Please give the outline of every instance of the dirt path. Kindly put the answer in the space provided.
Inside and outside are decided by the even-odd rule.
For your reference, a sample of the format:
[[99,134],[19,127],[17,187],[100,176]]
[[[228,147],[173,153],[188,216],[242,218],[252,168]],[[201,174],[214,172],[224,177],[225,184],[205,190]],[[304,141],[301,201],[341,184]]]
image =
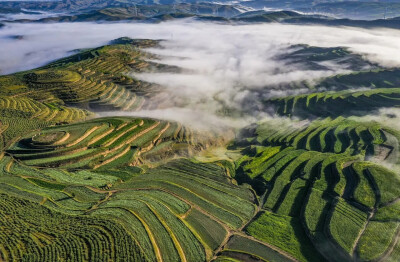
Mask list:
[[[104,144],[102,145],[105,147],[107,147],[111,145],[121,137],[137,128],[139,126],[137,125],[133,125],[133,126],[122,132]],[[115,129],[118,130],[118,129],[119,128]]]
[[11,166],[12,166],[14,161],[12,157],[10,161],[9,162],[9,164],[8,162],[5,168],[5,171],[8,173],[10,173]]
[[157,218],[168,233],[177,251],[182,262],[187,262],[187,261],[184,250],[183,249],[180,243],[175,234],[171,229],[169,226],[159,214],[152,206],[141,200],[138,201],[140,201],[146,205]]
[[84,186],[87,188],[97,193],[103,194],[114,193],[118,192],[118,190],[104,190],[90,186]]
[[271,249],[272,249],[277,252],[281,255],[286,257],[291,260],[297,262],[299,262],[299,260],[298,260],[288,253],[274,246],[269,244],[266,242],[261,241],[257,239],[252,236],[250,236],[246,234],[242,231],[238,232],[236,232],[236,234],[251,240],[263,245]]
[[82,141],[94,132],[102,126],[95,126],[85,132],[81,137],[77,139],[73,142],[66,145],[66,147],[70,147],[75,145],[81,142]]
[[374,215],[376,211],[375,207],[372,212],[369,215],[366,222],[363,227],[361,231],[359,233],[356,239],[355,240],[354,244],[352,248],[352,251],[353,257],[356,256],[356,250],[358,246],[359,242],[359,241],[361,237],[364,233],[370,221],[370,220]]
[[198,211],[211,218],[220,224],[228,232],[231,230],[225,223],[218,218],[204,210],[200,207],[184,198],[166,189],[162,188],[155,188],[148,187],[144,188],[126,189],[121,189],[118,191],[123,191],[150,190],[156,190],[164,192],[172,195],[180,200],[184,202],[193,208],[197,209]]
[[43,197],[42,201],[38,204],[42,205],[47,201],[47,197]]
[[157,261],[161,262],[163,261],[161,252],[159,248],[156,240],[150,228],[147,224],[142,218],[132,211],[127,209],[124,210],[126,210],[132,214],[141,222],[145,229],[148,235],[150,240],[153,247],[153,249],[157,258]]
[[108,193],[104,199],[100,200],[90,208],[90,209],[86,211],[86,213],[90,212],[98,208],[98,206],[105,202],[109,200],[109,199],[113,194],[115,192],[111,191],[108,191]]
[[[251,223],[254,219],[262,210],[262,202],[255,198],[256,204],[253,216],[248,220],[244,222],[242,226],[237,229],[233,229],[228,226],[218,218],[204,210],[195,204],[175,193],[163,188],[155,188],[149,187],[128,189],[121,189],[109,191],[91,187],[89,186],[85,186],[96,193],[109,193],[106,197],[97,204],[91,209],[97,208],[98,205],[108,200],[112,195],[114,193],[121,191],[156,190],[161,191],[169,194],[184,202],[190,206],[190,209],[184,214],[178,217],[181,219],[185,219],[190,212],[194,209],[209,217],[220,224],[225,229],[227,233],[220,245],[213,253],[210,261],[216,259],[220,253],[224,250],[231,239],[235,234],[249,239],[263,245],[267,248],[271,249],[283,256],[294,262],[298,262],[298,260],[288,253],[274,246],[259,240],[246,234],[243,230],[247,225]],[[158,247],[157,242],[148,225],[139,217],[133,213],[141,222],[145,228],[153,245],[156,256],[159,261],[162,261],[162,255]],[[186,261],[184,251],[172,231],[167,229],[177,249],[182,261]],[[164,227],[168,226],[163,223]]]
[[214,255],[210,261],[214,261],[213,260],[217,259],[219,253],[222,252],[225,247],[229,241],[233,236],[233,235],[232,231],[228,231],[228,233],[218,248],[214,251]]
[[[183,220],[190,214],[193,209],[193,206],[189,206],[191,207],[184,213],[185,214],[178,216]],[[168,206],[167,208],[169,209]]]
[[275,251],[281,255],[287,258],[292,261],[296,262],[300,262],[298,260],[288,253],[274,246],[269,244],[266,242],[261,241],[253,237],[246,234],[245,232],[237,230],[230,230],[219,247],[219,248],[214,251],[214,255],[211,261],[214,260],[218,257],[218,254],[224,250],[226,246],[234,235],[239,235],[245,238],[249,239]]
[[385,250],[385,251],[380,258],[379,258],[375,261],[381,262],[386,261],[392,253],[395,248],[397,245],[399,241],[400,237],[400,225],[398,225],[397,231],[393,239],[393,240],[387,250]]
[[110,158],[105,160],[99,164],[95,165],[93,168],[94,170],[109,163],[110,163],[115,160],[123,156],[128,153],[131,149],[130,146],[126,146],[128,147],[121,152],[114,156]]
[[66,141],[70,137],[70,133],[69,132],[65,132],[67,133],[59,140],[52,144],[55,145],[59,145]]
[[[168,190],[161,188],[153,188],[149,187],[147,188],[123,189],[120,191],[134,190],[132,191],[139,190],[157,190],[165,192],[172,195],[177,198],[188,204],[192,208],[196,209],[203,214],[209,217],[220,224],[227,232],[227,234],[222,242],[219,247],[215,250],[211,261],[217,258],[217,254],[223,251],[226,246],[231,238],[236,234],[247,238],[251,240],[261,244],[275,251],[281,255],[295,262],[298,262],[298,260],[288,253],[274,246],[267,243],[261,241],[253,237],[248,235],[242,231],[246,226],[252,222],[262,209],[262,201],[259,201],[256,206],[253,216],[245,223],[239,228],[237,230],[229,228],[225,223],[218,218],[204,210],[195,204]],[[189,212],[188,212],[184,214],[185,218]]]
[[393,200],[388,202],[381,205],[380,208],[388,206],[397,202],[400,201],[400,197],[397,198]]

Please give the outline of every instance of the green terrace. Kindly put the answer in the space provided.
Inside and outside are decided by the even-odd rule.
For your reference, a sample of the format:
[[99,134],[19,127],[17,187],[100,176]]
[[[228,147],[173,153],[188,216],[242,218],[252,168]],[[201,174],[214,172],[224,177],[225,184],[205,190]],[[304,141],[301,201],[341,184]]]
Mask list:
[[[344,117],[328,118],[316,120],[308,124],[301,121],[288,123],[283,120],[269,121],[260,124],[255,128],[248,129],[238,143],[243,146],[246,145],[251,145],[250,151],[259,154],[258,150],[264,146],[272,146],[271,150],[265,151],[259,161],[254,165],[266,164],[265,160],[272,153],[279,151],[279,147],[285,147],[289,146],[297,149],[301,149],[340,154],[344,153],[350,155],[362,155],[366,159],[375,159],[386,160],[394,163],[398,163],[398,155],[399,133],[395,130],[383,126],[375,122],[360,122]],[[281,122],[277,126],[277,121]]]
[[[177,160],[145,172],[136,167],[126,167],[114,173],[111,169],[100,171],[55,169],[51,168],[39,169],[25,165],[4,155],[1,164],[0,191],[4,196],[1,203],[0,224],[4,228],[17,227],[10,235],[7,230],[0,233],[1,242],[0,257],[12,260],[29,259],[45,261],[63,260],[72,261],[145,261],[204,261],[212,258],[213,254],[233,231],[240,229],[253,217],[256,211],[254,195],[250,189],[232,184],[226,176],[225,169],[217,165],[196,163],[186,160]],[[29,232],[22,230],[27,224],[32,224]]]
[[[317,79],[317,83],[313,84],[305,82],[291,83],[288,87],[292,89],[306,88],[310,91],[304,94],[265,99],[264,105],[274,105],[277,115],[294,116],[305,118],[312,116],[321,117],[332,117],[357,115],[384,107],[398,107],[400,94],[400,81],[398,68],[389,69],[383,68],[375,68],[374,66],[368,70],[366,69],[347,74],[339,74],[321,79]],[[294,53],[287,55],[289,61],[304,63],[304,58],[307,66],[312,68],[320,66],[314,64],[318,57],[324,54],[313,53],[307,49],[314,49],[311,47],[307,47]],[[366,62],[358,58],[349,65],[355,66]]]
[[[1,194],[0,201],[0,225],[2,229],[0,233],[0,239],[2,244],[0,252],[3,260],[8,261],[15,261],[19,260],[26,261],[111,261],[143,261],[147,256],[142,252],[138,243],[131,235],[126,232],[124,227],[113,221],[101,217],[75,216],[54,212],[47,208],[30,201],[10,196],[6,194]],[[29,227],[29,231],[24,230]]]
[[[384,152],[381,147],[398,144],[397,134],[374,123],[358,122],[342,118],[317,120],[309,124],[293,123],[277,126],[272,122],[261,123],[255,127],[251,127],[243,131],[242,138],[237,141],[235,147],[241,148],[243,156],[235,162],[237,167],[235,178],[239,183],[249,183],[259,196],[260,213],[243,230],[256,239],[270,244],[282,250],[300,261],[323,261],[315,254],[319,254],[333,261],[374,261],[385,258],[395,262],[398,257],[396,244],[399,225],[400,178],[397,173],[365,159],[376,159],[382,162],[389,159],[396,164],[398,145]],[[230,258],[238,258],[236,253],[228,252]],[[335,256],[331,257],[331,252],[335,252]],[[374,238],[379,235],[379,240]]]
[[[278,115],[299,116],[306,119],[277,118],[254,124],[239,131],[233,142],[229,133],[199,132],[177,122],[137,117],[95,117],[94,111],[132,111],[151,108],[156,102],[151,98],[161,90],[159,86],[137,80],[129,76],[130,72],[160,71],[177,72],[180,68],[148,62],[153,56],[140,49],[157,46],[157,41],[120,38],[103,47],[84,50],[40,68],[0,77],[0,261],[181,261],[185,262],[202,261],[230,262],[235,261],[303,262],[338,261],[400,261],[400,176],[396,171],[399,161],[399,131],[375,122],[349,116],[385,107],[398,107],[400,99],[398,69],[376,69],[375,64],[368,70],[322,79],[315,86],[307,85],[311,93],[267,100],[266,105],[275,105]],[[342,48],[319,48],[306,46],[288,55],[287,59],[302,62],[305,58],[307,66],[320,68],[320,61],[346,60],[354,67],[364,68],[368,62]],[[295,89],[303,83],[292,83]]]
[[29,166],[42,167],[61,167],[67,169],[85,168],[98,169],[106,169],[110,167],[124,165],[137,165],[145,161],[152,162],[160,161],[177,156],[188,156],[193,152],[201,150],[217,142],[213,137],[208,137],[195,133],[189,129],[176,123],[150,119],[128,118],[99,118],[82,123],[44,128],[21,139],[7,149],[7,153],[17,160]]
[[0,77],[0,148],[3,149],[9,145],[15,140],[28,133],[45,127],[82,121],[94,116],[91,110],[107,111],[112,110],[140,110],[145,104],[145,96],[157,89],[154,85],[136,80],[125,75],[132,71],[140,71],[155,66],[142,60],[149,55],[143,52],[139,48],[155,46],[158,41],[144,40],[134,40],[122,38],[113,41],[112,45],[81,51],[75,55],[62,59],[41,68]]
[[265,101],[265,103],[272,103],[276,108],[276,113],[279,115],[286,115],[290,116],[294,115],[304,117],[312,115],[322,117],[332,116],[332,117],[344,115],[344,116],[357,115],[361,112],[366,112],[387,107],[398,107],[400,104],[400,88],[376,88],[378,89],[364,90],[360,91],[354,90],[347,90],[335,92],[330,91],[292,96],[277,98]]
[[41,68],[0,77],[0,86],[4,95],[22,98],[29,97],[37,101],[65,105],[71,105],[83,108],[91,108],[101,110],[139,110],[145,102],[144,96],[155,89],[154,85],[130,78],[126,75],[133,71],[143,71],[155,65],[144,61],[149,55],[143,52],[139,48],[157,45],[157,41],[143,40],[116,40],[110,45],[86,51],[82,51],[75,55],[60,60]]
[[70,123],[90,118],[93,114],[89,111],[72,107],[61,106],[56,104],[40,102],[30,98],[24,97],[20,97],[0,96],[0,148],[3,149],[9,145],[14,140],[21,136],[34,130],[38,130],[45,127],[65,123]]

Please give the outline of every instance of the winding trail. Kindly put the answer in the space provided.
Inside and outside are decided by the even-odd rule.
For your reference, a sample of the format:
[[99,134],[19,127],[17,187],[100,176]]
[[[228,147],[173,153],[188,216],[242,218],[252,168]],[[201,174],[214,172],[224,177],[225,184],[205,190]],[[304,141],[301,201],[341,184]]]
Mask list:
[[360,239],[364,233],[371,219],[374,215],[376,211],[376,209],[373,209],[373,210],[369,215],[366,222],[365,222],[363,227],[360,231],[357,237],[354,242],[351,252],[353,255],[353,257],[356,256],[356,250],[358,246]]
[[386,261],[392,253],[397,245],[399,241],[400,237],[400,225],[399,223],[397,230],[397,231],[393,239],[393,240],[388,248],[388,249],[381,255],[382,256],[375,261],[381,262]]

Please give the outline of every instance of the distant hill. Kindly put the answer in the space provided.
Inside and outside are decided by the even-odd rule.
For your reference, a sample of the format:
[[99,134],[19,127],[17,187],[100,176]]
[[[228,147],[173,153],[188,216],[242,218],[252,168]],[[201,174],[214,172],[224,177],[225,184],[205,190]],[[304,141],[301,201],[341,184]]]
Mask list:
[[231,20],[250,22],[284,22],[289,19],[308,17],[313,18],[320,18],[320,16],[306,16],[294,11],[285,11],[271,12],[259,11],[255,11],[253,12],[247,12],[238,16],[235,17]]
[[326,16],[318,15],[311,15],[303,14],[292,11],[278,11],[276,12],[250,12],[242,14],[236,17],[232,18],[233,21],[254,22],[276,22],[292,24],[312,24],[332,26],[348,26],[368,28],[378,27],[395,28],[400,28],[400,19],[388,19],[366,20],[337,19]]
[[289,1],[265,0],[251,0],[249,1],[241,2],[241,5],[257,9],[262,9],[291,10],[295,10],[307,13],[314,13],[325,14],[339,18],[371,20],[395,17],[400,15],[400,5],[399,1],[374,1],[370,0],[358,1],[355,0],[351,1],[312,1],[302,0],[298,1],[293,0]]
[[207,21],[251,23],[270,23],[272,22],[290,24],[310,24],[332,26],[349,26],[367,28],[381,27],[390,28],[400,28],[400,18],[371,20],[336,19],[328,16],[303,14],[295,11],[278,11],[274,12],[260,11],[252,11],[241,13],[232,6],[228,6],[211,4],[180,4],[175,6],[165,5],[138,6],[134,7],[116,8],[108,8],[82,13],[42,18],[37,20],[23,19],[12,21],[13,22],[80,22],[115,21],[140,21],[155,22],[193,17],[194,19]]
[[149,18],[154,21],[184,18],[192,16],[211,16],[227,18],[236,16],[242,13],[235,6],[206,3],[193,4],[181,3],[183,4],[169,5],[139,5],[124,7],[111,7],[93,10],[91,9],[67,13],[62,15],[42,18],[37,20],[27,19],[19,19],[15,22],[72,22],[95,21],[111,21],[134,20],[141,20]]

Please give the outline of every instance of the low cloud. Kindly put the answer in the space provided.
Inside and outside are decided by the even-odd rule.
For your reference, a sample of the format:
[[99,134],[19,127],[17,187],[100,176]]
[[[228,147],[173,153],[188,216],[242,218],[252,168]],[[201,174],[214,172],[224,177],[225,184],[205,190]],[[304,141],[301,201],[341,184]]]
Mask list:
[[[179,121],[199,122],[199,126],[204,126],[213,121],[213,125],[219,123],[223,126],[237,127],[264,116],[270,110],[261,102],[265,99],[308,92],[307,88],[291,87],[290,83],[302,81],[313,83],[322,77],[349,72],[347,65],[332,61],[321,64],[323,69],[312,70],[301,63],[293,63],[289,60],[278,59],[283,54],[287,54],[289,50],[293,50],[293,45],[303,44],[322,47],[346,47],[372,62],[388,67],[400,66],[400,50],[398,46],[400,39],[400,31],[388,29],[364,29],[345,27],[326,27],[322,26],[270,24],[236,25],[218,24],[207,22],[198,22],[188,19],[157,24],[135,23],[102,23],[8,24],[0,30],[0,44],[2,51],[0,58],[0,72],[5,74],[36,67],[65,56],[75,49],[95,47],[108,43],[112,39],[124,36],[135,38],[162,39],[162,48],[154,48],[146,51],[159,55],[158,63],[177,66],[183,69],[180,73],[149,72],[140,74],[132,73],[133,77],[159,84],[165,88],[164,95],[153,98],[164,106],[147,109],[133,114]],[[242,120],[233,120],[239,116]]]
[[53,17],[63,15],[60,13],[53,13],[34,10],[21,9],[22,12],[16,13],[0,13],[0,21],[10,21],[23,19],[36,20],[48,17]]
[[171,121],[177,121],[183,124],[200,131],[212,131],[216,133],[221,133],[229,129],[236,128],[240,128],[247,125],[253,123],[257,119],[248,117],[246,118],[238,118],[234,119],[215,115],[211,114],[206,114],[202,111],[196,109],[184,108],[171,107],[169,108],[149,110],[143,110],[132,112],[117,111],[105,112],[98,113],[99,116],[120,116],[143,117],[154,118],[166,120]]
[[[225,68],[241,66],[250,72],[254,69],[258,70],[266,64],[259,61],[273,57],[275,50],[283,50],[290,45],[303,44],[324,47],[332,47],[341,46],[348,47],[351,51],[364,55],[367,59],[385,66],[400,66],[400,50],[398,46],[400,39],[400,31],[389,29],[364,29],[345,27],[336,28],[332,27],[301,25],[288,25],[272,23],[266,24],[242,25],[229,25],[200,22],[195,22],[191,20],[181,20],[157,24],[137,23],[64,23],[48,24],[34,23],[28,24],[10,23],[0,29],[0,44],[3,54],[0,58],[0,69],[3,74],[36,67],[65,56],[73,49],[94,47],[104,44],[113,39],[124,36],[135,38],[166,39],[165,47],[173,50],[180,50],[180,57],[195,57],[191,50],[199,50],[198,61],[205,53],[210,55],[202,58],[206,63],[211,55],[219,54],[213,60],[220,66]],[[14,40],[11,36],[24,36]],[[164,53],[168,54],[170,49],[166,49]],[[241,59],[248,57],[248,61]],[[270,63],[269,67],[274,67]]]
[[384,126],[392,128],[398,130],[400,130],[400,109],[396,108],[382,108],[378,110],[374,114],[370,114],[360,117],[354,116],[349,118],[359,121],[366,122],[371,122],[373,121],[381,124]]

